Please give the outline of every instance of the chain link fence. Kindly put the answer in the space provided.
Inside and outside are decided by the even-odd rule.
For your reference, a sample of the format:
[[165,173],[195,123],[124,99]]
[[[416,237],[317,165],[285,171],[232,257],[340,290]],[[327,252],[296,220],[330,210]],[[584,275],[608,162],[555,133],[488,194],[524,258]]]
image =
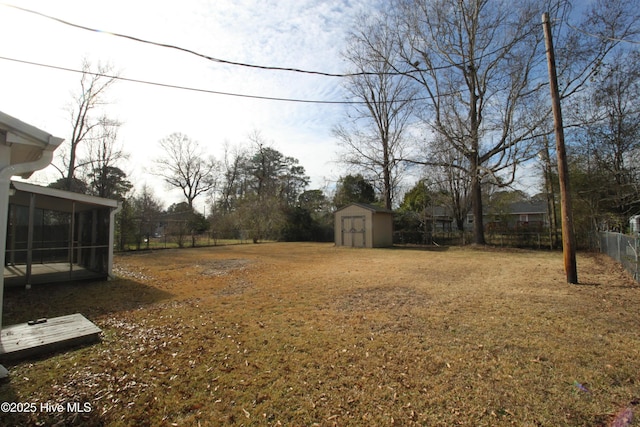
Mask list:
[[640,261],[639,257],[640,245],[640,237],[632,236],[611,232],[599,232],[600,247],[600,251],[621,263],[626,270],[631,273],[636,281],[640,281]]

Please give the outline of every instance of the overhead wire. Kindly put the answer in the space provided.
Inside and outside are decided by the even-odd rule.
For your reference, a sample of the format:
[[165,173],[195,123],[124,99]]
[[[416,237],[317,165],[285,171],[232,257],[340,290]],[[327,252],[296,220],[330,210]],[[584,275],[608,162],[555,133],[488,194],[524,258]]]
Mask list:
[[591,33],[581,29],[568,23],[567,22],[567,26],[573,30],[581,33],[587,36],[601,40],[617,42],[635,44],[640,44],[640,41],[621,38],[618,38],[601,35]]
[[341,73],[334,73],[301,69],[292,67],[269,66],[239,62],[214,57],[186,48],[171,44],[156,42],[129,35],[93,28],[77,24],[33,10],[1,2],[2,5],[36,15],[76,28],[92,32],[106,34],[142,43],[180,51],[194,55],[215,62],[230,65],[257,69],[277,71],[285,71],[331,77],[352,77],[360,75],[376,75],[381,73],[373,72]]
[[[218,58],[176,45],[148,40],[138,37],[94,28],[78,24],[40,12],[26,8],[3,2],[0,2],[1,5],[45,18],[69,26],[87,31],[109,35],[159,47],[177,50],[203,58],[213,62],[236,66],[258,69],[276,71],[284,71],[332,77],[352,77],[374,75],[403,75],[415,73],[421,73],[457,67],[463,67],[471,60],[465,60],[460,63],[448,64],[441,66],[432,67],[429,70],[416,68],[411,70],[386,72],[372,71],[364,71],[345,73],[335,73],[312,70],[308,70],[292,67],[269,66],[256,64],[252,64]],[[609,37],[591,33],[572,25],[567,22],[567,26],[573,30],[594,38],[613,41],[640,44],[640,41]],[[484,57],[491,56],[505,49],[505,47],[500,47],[493,51],[472,59],[476,61],[483,59]]]
[[[72,27],[92,32],[105,34],[159,47],[177,50],[215,62],[230,65],[265,70],[294,72],[298,73],[331,77],[351,77],[377,75],[403,75],[433,71],[462,66],[469,60],[459,64],[448,64],[427,70],[417,68],[405,71],[379,72],[371,72],[365,71],[349,73],[333,73],[289,67],[269,66],[245,63],[217,58],[186,48],[170,44],[156,42],[129,35],[112,32],[77,24],[36,11],[7,3],[0,2],[1,5],[45,18]],[[184,86],[123,77],[116,75],[107,75],[29,61],[5,57],[0,57],[0,59],[37,66],[77,73],[85,73],[130,82],[183,90],[236,97],[276,101],[316,104],[337,104],[348,105],[367,104],[367,101],[346,101],[314,100],[254,95],[235,93]],[[505,47],[501,47],[474,59],[476,61],[495,54]],[[572,29],[593,37],[600,37],[568,24],[567,25]],[[640,44],[638,41],[619,39],[610,40]],[[412,100],[423,100],[429,98],[418,98]],[[396,102],[405,102],[404,99]]]
[[364,71],[344,73],[334,73],[289,67],[271,66],[252,64],[218,58],[176,45],[166,43],[156,42],[138,37],[99,29],[77,24],[40,12],[6,3],[0,2],[1,5],[45,18],[69,26],[87,31],[109,35],[159,47],[176,50],[197,56],[218,63],[249,68],[273,71],[283,71],[322,76],[344,78],[363,76],[377,76],[381,75],[396,76],[408,75],[416,73],[423,73],[467,66],[472,61],[478,61],[498,53],[507,47],[502,46],[490,52],[486,52],[479,56],[472,59],[463,60],[462,62],[430,67],[430,69],[421,69],[414,65],[414,69],[383,72],[377,71]]
[[87,74],[99,77],[103,77],[123,81],[149,85],[190,91],[228,96],[264,100],[316,104],[341,104],[345,105],[362,104],[366,104],[366,101],[342,101],[320,100],[311,100],[253,95],[243,94],[205,89],[150,81],[124,77],[120,76],[81,70],[71,68],[45,64],[19,59],[0,56],[0,60],[10,61],[30,65],[70,72]]
[[[366,101],[345,101],[323,100],[315,100],[266,96],[243,94],[191,87],[178,85],[124,77],[118,75],[93,72],[58,66],[13,58],[0,56],[0,60],[4,60],[29,65],[82,74],[86,74],[101,77],[128,82],[189,91],[235,97],[263,100],[313,104],[357,105],[365,105],[371,103]],[[404,102],[426,100],[428,97],[419,97],[408,100],[396,100],[387,102],[395,102],[399,103]]]
[[[77,24],[36,11],[6,3],[0,1],[1,5],[36,15],[76,28],[88,31],[107,34],[146,44],[172,49],[195,55],[211,61],[231,65],[267,70],[286,71],[315,75],[334,77],[349,77],[381,74],[374,72],[347,73],[341,74],[306,70],[289,67],[275,67],[243,63],[216,58],[185,48],[169,44],[155,42],[132,36],[97,29]],[[0,57],[0,59],[25,64],[76,73],[82,73],[136,83],[183,90],[228,96],[264,100],[314,104],[325,104],[348,105],[367,104],[367,101],[352,101],[314,100],[254,95],[227,92],[156,82],[139,79],[128,78],[116,75],[109,75],[46,64],[13,58]],[[399,75],[403,73],[396,72],[392,74]],[[399,100],[398,102],[405,102],[410,100]]]

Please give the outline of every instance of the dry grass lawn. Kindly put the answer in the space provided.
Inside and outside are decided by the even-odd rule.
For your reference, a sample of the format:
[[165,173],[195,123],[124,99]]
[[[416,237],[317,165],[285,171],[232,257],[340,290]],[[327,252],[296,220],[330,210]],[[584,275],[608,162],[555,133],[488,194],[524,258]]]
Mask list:
[[608,425],[618,413],[634,406],[640,398],[640,287],[611,260],[599,254],[578,255],[579,285],[566,285],[561,253],[461,248],[435,249],[403,248],[364,250],[337,248],[330,244],[272,243],[164,251],[116,256],[118,280],[96,283],[38,286],[29,291],[14,288],[5,292],[5,324],[81,312],[105,331],[101,342],[95,345],[10,366],[10,380],[0,385],[0,402],[59,403],[77,402],[92,405],[89,413],[0,414],[2,425],[216,426],[220,425],[271,426],[423,425],[432,426],[591,426]]

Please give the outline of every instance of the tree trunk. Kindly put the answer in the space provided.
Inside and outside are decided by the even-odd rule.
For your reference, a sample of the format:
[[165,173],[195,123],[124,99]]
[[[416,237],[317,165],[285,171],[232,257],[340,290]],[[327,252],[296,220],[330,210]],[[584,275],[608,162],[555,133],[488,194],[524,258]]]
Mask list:
[[482,188],[478,168],[478,160],[477,156],[473,156],[471,160],[471,166],[470,170],[471,176],[471,193],[472,201],[473,223],[473,243],[479,245],[485,245],[486,243],[484,233],[483,217],[482,198]]
[[388,144],[388,138],[384,138],[383,143],[384,152],[383,155],[383,182],[384,180],[383,187],[384,185],[383,194],[384,198],[385,208],[391,210],[392,208],[391,185],[391,172],[389,151]]
[[65,185],[67,191],[73,191],[73,182],[75,173],[76,151],[76,145],[72,143],[70,151],[69,163],[67,175],[67,179]]

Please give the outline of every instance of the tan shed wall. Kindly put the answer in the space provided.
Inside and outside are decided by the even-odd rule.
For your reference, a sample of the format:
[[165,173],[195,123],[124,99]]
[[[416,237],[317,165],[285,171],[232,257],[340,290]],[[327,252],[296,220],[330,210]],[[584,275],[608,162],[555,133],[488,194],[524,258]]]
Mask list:
[[372,210],[366,209],[356,205],[351,205],[337,212],[337,215],[344,216],[351,216],[364,215],[368,216],[368,219],[371,219]]
[[362,216],[365,220],[364,246],[357,245],[355,246],[371,248],[372,247],[373,237],[371,223],[372,225],[372,213],[370,210],[357,206],[349,206],[335,213],[334,234],[335,238],[334,241],[337,246],[353,246],[351,241],[343,241],[342,224],[343,226],[343,218],[348,217],[357,217]]
[[392,214],[378,212],[373,214],[373,247],[385,247],[392,246],[393,242],[393,219]]
[[[356,244],[355,246],[368,248],[392,246],[393,242],[393,219],[392,214],[376,212],[370,210],[353,204],[337,212],[334,217],[334,241],[337,246],[354,246],[354,241],[358,244],[359,234],[355,240],[352,235],[345,240],[342,229],[344,217],[364,217],[365,221],[364,238],[364,247]],[[350,223],[351,219],[346,219],[347,223]]]

